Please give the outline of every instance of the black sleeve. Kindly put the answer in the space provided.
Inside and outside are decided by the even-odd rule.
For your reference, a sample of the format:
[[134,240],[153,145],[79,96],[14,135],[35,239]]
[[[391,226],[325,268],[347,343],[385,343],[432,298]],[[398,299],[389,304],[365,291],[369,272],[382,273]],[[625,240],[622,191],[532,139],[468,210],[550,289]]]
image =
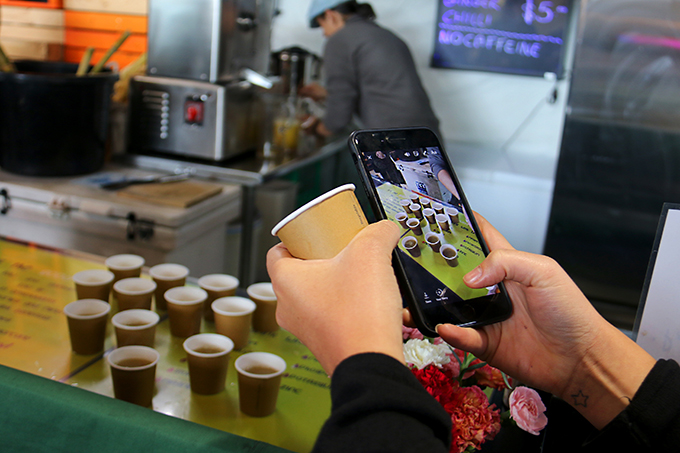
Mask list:
[[596,436],[586,444],[587,451],[610,451],[619,453],[624,452],[670,452],[680,450],[680,368],[676,362],[671,360],[659,360],[641,385],[628,407],[611,422]]
[[367,353],[353,356],[343,361],[335,370],[331,383],[332,412],[322,429],[313,452],[398,452],[402,453],[413,452],[448,452],[451,439],[451,419],[438,402],[430,396],[410,370],[392,357],[376,353]]

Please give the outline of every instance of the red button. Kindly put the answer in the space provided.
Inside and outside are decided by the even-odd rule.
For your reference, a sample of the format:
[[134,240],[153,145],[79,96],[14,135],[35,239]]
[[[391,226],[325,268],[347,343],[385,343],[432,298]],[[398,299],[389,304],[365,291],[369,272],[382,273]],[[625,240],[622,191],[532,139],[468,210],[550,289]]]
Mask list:
[[202,102],[198,101],[187,101],[185,104],[185,113],[184,117],[186,122],[192,124],[202,124],[204,117],[204,106]]
[[192,122],[196,120],[198,113],[198,109],[194,106],[189,106],[187,109],[186,115],[187,121]]

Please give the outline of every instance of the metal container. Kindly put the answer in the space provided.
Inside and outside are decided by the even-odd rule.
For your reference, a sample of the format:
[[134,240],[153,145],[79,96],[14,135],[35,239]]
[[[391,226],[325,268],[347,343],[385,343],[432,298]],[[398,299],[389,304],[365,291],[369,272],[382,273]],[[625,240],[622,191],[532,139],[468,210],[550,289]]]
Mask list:
[[183,78],[213,83],[233,79],[241,69],[248,68],[263,74],[268,71],[272,19],[276,11],[277,0],[149,0],[148,59],[148,74],[154,76]]

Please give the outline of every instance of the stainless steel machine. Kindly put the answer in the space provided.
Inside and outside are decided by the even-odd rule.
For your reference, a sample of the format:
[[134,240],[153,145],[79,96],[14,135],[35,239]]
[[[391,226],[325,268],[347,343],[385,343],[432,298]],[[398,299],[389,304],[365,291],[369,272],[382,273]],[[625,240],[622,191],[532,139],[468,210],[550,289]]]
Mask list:
[[255,148],[258,140],[256,87],[243,74],[266,74],[269,65],[271,25],[277,6],[277,0],[149,0],[148,61],[147,75],[133,78],[130,85],[130,99],[128,151],[132,153],[160,152],[215,161],[221,161]]

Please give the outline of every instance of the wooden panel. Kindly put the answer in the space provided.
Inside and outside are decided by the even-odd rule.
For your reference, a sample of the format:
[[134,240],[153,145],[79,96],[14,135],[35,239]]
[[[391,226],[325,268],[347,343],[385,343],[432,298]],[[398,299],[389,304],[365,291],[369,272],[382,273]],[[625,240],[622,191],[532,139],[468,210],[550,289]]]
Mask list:
[[60,61],[63,56],[63,46],[59,44],[53,44],[38,42],[32,42],[9,39],[0,39],[0,43],[9,57],[15,60],[23,59],[27,59],[45,61]]
[[26,25],[4,24],[0,28],[0,38],[7,38],[27,41],[32,42],[40,42],[56,44],[64,44],[64,29],[60,27],[50,27]]
[[[78,47],[93,47],[96,49],[102,49],[107,50],[113,45],[120,36],[120,32],[95,31],[91,31],[67,28],[65,32],[65,44],[69,46]],[[147,50],[147,39],[145,35],[135,34],[131,34],[122,45],[119,50],[123,52],[142,53]]]
[[148,10],[148,0],[64,0],[64,9],[100,12],[131,14],[137,14],[146,15]]
[[136,15],[127,15],[104,13],[97,13],[81,11],[72,11],[68,10],[64,12],[64,22],[66,27],[70,28],[121,32],[128,30],[133,33],[147,34],[147,20],[146,16]]
[[35,25],[59,27],[63,27],[64,23],[64,10],[53,9],[35,8],[11,6],[2,5],[0,8],[0,20],[4,23],[26,24]]

